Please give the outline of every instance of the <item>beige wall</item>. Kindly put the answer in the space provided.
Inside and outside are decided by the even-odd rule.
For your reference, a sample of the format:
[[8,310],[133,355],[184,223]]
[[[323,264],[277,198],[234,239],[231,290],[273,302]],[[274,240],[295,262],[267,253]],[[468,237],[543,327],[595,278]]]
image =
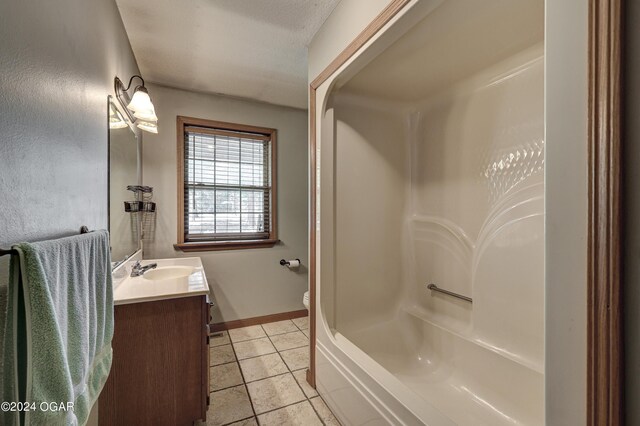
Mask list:
[[316,34],[309,47],[308,59],[309,81],[313,80],[387,5],[390,0],[341,0],[321,28]]
[[[155,233],[144,238],[144,255],[145,259],[196,256],[201,257],[217,307],[214,311],[214,322],[227,321],[303,309],[302,298],[307,288],[307,219],[308,215],[307,164],[307,115],[306,111],[214,95],[191,92],[150,84],[149,89],[159,120],[159,135],[145,134],[143,152],[144,184],[154,187],[154,199],[157,203]],[[187,116],[274,128],[278,130],[277,150],[278,178],[278,236],[281,242],[273,248],[186,253],[174,250],[173,245],[177,240],[176,115]],[[279,265],[280,258],[300,258],[303,266],[297,273]]]

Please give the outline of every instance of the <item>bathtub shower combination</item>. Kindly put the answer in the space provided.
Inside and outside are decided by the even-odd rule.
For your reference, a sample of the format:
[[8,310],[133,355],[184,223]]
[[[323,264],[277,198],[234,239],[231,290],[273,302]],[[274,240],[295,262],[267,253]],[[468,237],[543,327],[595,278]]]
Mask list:
[[[332,409],[347,424],[530,425],[543,424],[544,273],[544,1],[450,0],[417,5],[391,24],[388,38],[382,35],[331,80],[320,101],[319,140],[318,302],[317,385]],[[454,295],[437,291],[430,283]]]

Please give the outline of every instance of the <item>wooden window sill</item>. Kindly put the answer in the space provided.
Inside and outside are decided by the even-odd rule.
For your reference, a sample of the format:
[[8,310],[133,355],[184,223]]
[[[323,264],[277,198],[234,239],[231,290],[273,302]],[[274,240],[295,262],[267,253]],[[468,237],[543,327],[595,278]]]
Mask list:
[[186,252],[211,251],[244,249],[261,248],[268,248],[272,247],[280,241],[277,239],[269,239],[267,240],[257,240],[235,241],[205,242],[191,242],[174,244],[174,249]]

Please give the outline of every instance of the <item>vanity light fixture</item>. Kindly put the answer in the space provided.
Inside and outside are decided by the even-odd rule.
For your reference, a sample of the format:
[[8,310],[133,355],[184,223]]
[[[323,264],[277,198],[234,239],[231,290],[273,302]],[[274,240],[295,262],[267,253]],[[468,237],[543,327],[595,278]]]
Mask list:
[[137,123],[137,127],[148,132],[156,134],[158,133],[158,129],[157,124],[156,122],[146,121],[140,121]]
[[[149,95],[142,77],[137,74],[131,77],[126,88],[121,80],[117,77],[115,78],[114,87],[117,98],[125,110],[131,121],[140,129],[152,133],[158,133],[157,123],[158,119],[155,113],[155,109]],[[135,78],[137,78],[141,81],[141,85],[136,86],[133,91],[133,96],[131,97],[128,92],[130,89]]]
[[109,102],[109,129],[119,129],[128,127],[128,124],[125,119],[115,105]]

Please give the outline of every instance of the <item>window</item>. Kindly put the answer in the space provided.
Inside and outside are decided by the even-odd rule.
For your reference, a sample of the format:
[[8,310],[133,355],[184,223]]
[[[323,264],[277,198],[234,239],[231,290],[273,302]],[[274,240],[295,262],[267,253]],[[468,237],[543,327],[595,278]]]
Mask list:
[[178,136],[178,242],[175,247],[184,251],[215,250],[261,247],[270,247],[277,243],[276,232],[276,189],[275,160],[276,130],[251,126],[205,120],[179,116],[177,120]]

